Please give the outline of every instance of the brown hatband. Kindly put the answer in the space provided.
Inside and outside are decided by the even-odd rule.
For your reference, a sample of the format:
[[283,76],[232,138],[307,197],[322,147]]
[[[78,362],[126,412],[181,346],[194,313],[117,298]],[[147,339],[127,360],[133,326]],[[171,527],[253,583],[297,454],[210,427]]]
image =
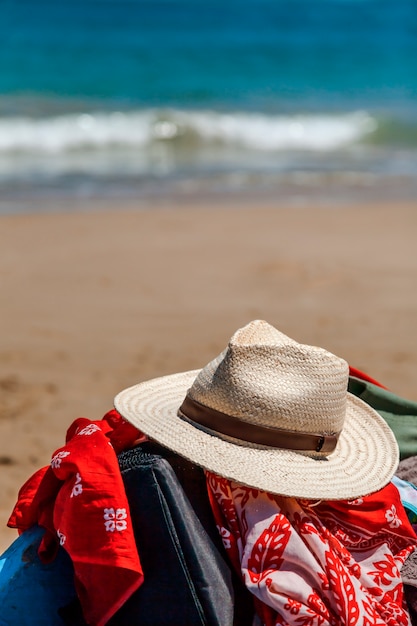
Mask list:
[[339,434],[316,434],[285,430],[252,424],[205,406],[187,395],[179,410],[179,415],[184,417],[212,431],[248,442],[277,448],[301,451],[332,453],[336,447]]

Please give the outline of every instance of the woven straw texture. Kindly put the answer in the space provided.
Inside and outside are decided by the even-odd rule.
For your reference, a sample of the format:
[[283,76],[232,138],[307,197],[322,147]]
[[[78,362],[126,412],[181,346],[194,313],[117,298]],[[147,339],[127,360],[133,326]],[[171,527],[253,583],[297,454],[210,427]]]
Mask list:
[[[398,448],[394,435],[386,423],[371,407],[347,392],[348,367],[345,361],[321,348],[299,344],[263,321],[256,320],[234,334],[226,350],[203,369],[166,376],[141,383],[119,393],[115,399],[115,408],[129,421],[151,438],[204,468],[237,482],[273,493],[308,499],[353,499],[376,491],[389,482],[398,465]],[[178,411],[187,392],[193,399],[206,406],[253,424],[309,433],[330,434],[341,431],[336,450],[329,455],[266,447],[219,435],[180,418]]]

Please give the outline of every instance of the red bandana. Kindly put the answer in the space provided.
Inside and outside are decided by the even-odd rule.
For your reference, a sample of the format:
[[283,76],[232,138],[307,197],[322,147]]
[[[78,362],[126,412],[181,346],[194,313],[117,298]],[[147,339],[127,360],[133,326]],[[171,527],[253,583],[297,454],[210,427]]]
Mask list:
[[20,533],[36,524],[46,529],[39,551],[40,558],[44,561],[53,559],[60,544],[69,553],[74,566],[75,584],[86,621],[97,626],[103,626],[142,583],[143,576],[132,527],[128,503],[117,459],[117,453],[131,446],[142,435],[114,410],[106,414],[102,421],[91,421],[85,418],[78,418],[68,429],[65,446],[54,452],[50,466],[38,471],[24,484],[19,492],[18,500],[7,525],[18,529]]

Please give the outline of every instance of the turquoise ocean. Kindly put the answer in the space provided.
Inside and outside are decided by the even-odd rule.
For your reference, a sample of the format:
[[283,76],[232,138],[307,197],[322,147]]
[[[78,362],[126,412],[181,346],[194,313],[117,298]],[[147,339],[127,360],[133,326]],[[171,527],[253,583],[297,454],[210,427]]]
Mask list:
[[268,193],[286,200],[316,197],[330,199],[374,198],[417,199],[417,1],[411,0],[0,0],[0,212],[14,212],[22,199],[108,197],[148,198],[175,195]]

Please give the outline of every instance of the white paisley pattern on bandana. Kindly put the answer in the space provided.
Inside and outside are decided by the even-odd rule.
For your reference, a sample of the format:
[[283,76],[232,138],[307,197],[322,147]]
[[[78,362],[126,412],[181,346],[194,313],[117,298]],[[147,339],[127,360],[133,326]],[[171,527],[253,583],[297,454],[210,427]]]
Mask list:
[[391,528],[398,528],[402,523],[397,514],[395,505],[392,505],[387,511],[386,509],[385,516],[388,523]]
[[403,602],[403,588],[399,570],[408,555],[417,544],[417,538],[409,523],[394,486],[389,485],[378,493],[359,499],[353,503],[342,501],[316,503],[273,495],[243,486],[206,472],[210,495],[217,523],[227,551],[232,561],[239,566],[246,585],[256,598],[255,603],[264,624],[270,626],[409,626],[410,618]]
[[65,544],[66,540],[66,537],[58,528],[57,533],[57,537],[58,535],[60,545],[62,546]]
[[72,498],[81,494],[83,490],[81,476],[79,472],[76,472],[76,476],[75,483],[71,491],[70,497]]
[[60,451],[54,455],[51,461],[51,467],[54,469],[60,468],[63,459],[70,455],[70,451]]
[[77,434],[82,436],[84,435],[88,436],[93,434],[101,430],[96,424],[91,424],[78,431]]
[[107,532],[122,531],[126,530],[127,526],[127,513],[125,508],[117,508],[116,510],[113,508],[105,508],[104,513],[105,527]]

